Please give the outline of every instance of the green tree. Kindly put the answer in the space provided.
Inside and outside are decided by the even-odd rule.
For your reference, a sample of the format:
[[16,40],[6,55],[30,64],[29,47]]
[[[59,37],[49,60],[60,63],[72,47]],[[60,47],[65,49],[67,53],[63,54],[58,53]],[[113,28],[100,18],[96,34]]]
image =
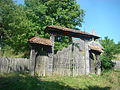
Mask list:
[[104,52],[101,56],[102,64],[102,69],[104,70],[109,69],[113,69],[111,68],[115,65],[114,64],[111,60],[115,58],[115,56],[114,56],[116,53],[116,47],[114,46],[116,46],[114,41],[112,40],[114,39],[110,39],[107,37],[105,37],[104,40],[101,40],[101,43],[104,48]]
[[30,38],[36,34],[36,29],[39,29],[37,25],[30,20],[28,18],[26,14],[27,13],[24,6],[20,5],[18,5],[14,2],[11,0],[2,0],[1,2],[0,0],[1,12],[1,22],[2,24],[0,28],[1,32],[2,37],[3,35],[3,40],[2,40],[4,44],[4,47],[8,46],[15,51],[15,53],[26,51],[28,50],[29,46],[27,42],[29,38]]
[[119,41],[116,45],[116,54],[120,54],[120,43]]
[[[70,28],[74,28],[77,26],[81,26],[81,22],[83,22],[84,12],[79,6],[76,2],[76,0],[25,0],[25,4],[23,5],[18,5],[14,2],[11,0],[0,0],[0,35],[4,36],[3,37],[4,47],[8,46],[7,45],[16,52],[21,52],[28,51],[29,49],[29,44],[27,43],[28,39],[32,37],[33,36],[38,36],[42,37],[49,38],[49,34],[46,34],[44,31],[47,25],[52,25],[50,24],[62,26]],[[69,44],[71,40],[71,38],[65,36],[63,37],[60,36],[56,37],[56,43],[55,41],[56,46],[56,50],[61,49]]]
[[[35,34],[41,37],[47,37],[48,39],[49,35],[44,32],[45,27],[48,25],[55,25],[62,26],[70,28],[75,28],[77,26],[81,26],[81,22],[83,22],[84,12],[84,10],[80,9],[80,7],[76,2],[76,0],[25,0],[25,2],[27,13],[28,18],[40,28],[38,29],[37,30],[37,34]],[[56,40],[55,45],[55,50],[57,50],[61,49],[69,44],[71,40],[71,38],[64,36],[65,37],[61,36],[57,36],[55,40]]]
[[[15,4],[14,3],[12,0],[0,0],[0,37],[1,41],[0,39],[2,46],[3,47],[5,45],[2,45],[6,43],[5,42],[7,39],[8,34],[10,30],[9,25],[10,22],[12,22],[11,17],[12,16],[11,13],[13,12]],[[2,48],[2,49],[3,49],[4,48]]]

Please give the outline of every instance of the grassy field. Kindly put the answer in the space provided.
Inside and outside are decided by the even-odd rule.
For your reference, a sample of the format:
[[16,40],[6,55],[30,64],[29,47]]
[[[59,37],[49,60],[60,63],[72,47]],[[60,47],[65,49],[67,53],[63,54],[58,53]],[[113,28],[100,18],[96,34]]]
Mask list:
[[120,90],[120,71],[116,70],[118,71],[113,71],[105,72],[100,76],[98,76],[94,74],[88,75],[89,76],[84,75],[76,77],[60,76],[43,77],[31,77],[30,75],[20,74],[0,74],[0,90]]

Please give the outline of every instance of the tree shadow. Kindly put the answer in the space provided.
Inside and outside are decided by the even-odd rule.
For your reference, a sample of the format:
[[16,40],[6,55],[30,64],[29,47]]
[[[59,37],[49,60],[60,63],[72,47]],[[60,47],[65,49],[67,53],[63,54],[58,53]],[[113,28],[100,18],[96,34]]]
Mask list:
[[40,79],[39,79],[36,77],[26,76],[28,77],[20,76],[9,76],[5,77],[0,77],[0,90],[75,90],[75,89],[69,86],[65,86],[65,84],[61,82],[57,82],[56,80],[56,82],[50,81],[44,81]]
[[42,79],[38,79],[38,77],[34,77],[27,75],[29,76],[23,75],[21,75],[17,74],[19,75],[6,76],[0,77],[0,90],[110,90],[110,87],[106,87],[92,86],[88,86],[84,89],[78,88],[74,88],[69,86],[62,82],[56,81],[46,81]]
[[87,86],[88,90],[110,90],[112,88],[110,87],[105,87],[93,86],[88,86],[88,88]]

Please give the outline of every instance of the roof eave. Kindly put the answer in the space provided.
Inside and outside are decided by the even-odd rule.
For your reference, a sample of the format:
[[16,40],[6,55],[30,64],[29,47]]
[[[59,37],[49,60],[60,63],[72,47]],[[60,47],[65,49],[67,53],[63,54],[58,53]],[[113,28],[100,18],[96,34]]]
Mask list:
[[[70,36],[70,34],[71,34],[71,37],[77,37],[77,38],[83,37],[83,38],[89,38],[90,39],[94,38],[94,39],[99,39],[100,37],[99,36],[93,35],[89,33],[83,32],[83,31],[77,31],[77,30],[72,31],[73,29],[70,29],[70,31],[69,30],[65,30],[64,27],[63,28],[62,27],[58,28],[59,26],[56,26],[57,28],[56,29],[54,25],[50,25],[45,28],[45,32],[47,32],[47,33],[51,33],[51,34],[59,34],[60,35],[62,33],[62,35]],[[71,33],[68,35],[67,33]],[[65,33],[63,34],[64,31]],[[52,26],[54,26],[53,28]],[[68,27],[67,29],[69,29]],[[74,31],[76,31],[75,33]],[[60,33],[60,32],[62,32]],[[68,32],[66,33],[66,32]],[[62,28],[62,29],[61,28]],[[59,33],[58,33],[59,32]]]

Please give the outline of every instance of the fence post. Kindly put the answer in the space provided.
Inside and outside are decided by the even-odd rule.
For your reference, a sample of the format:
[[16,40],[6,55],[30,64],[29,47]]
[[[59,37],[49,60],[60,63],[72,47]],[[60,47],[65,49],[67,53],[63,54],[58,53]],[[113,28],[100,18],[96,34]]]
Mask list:
[[48,56],[50,56],[49,61],[49,71],[52,76],[53,71],[53,67],[54,59],[53,61],[54,57],[54,44],[55,36],[52,34],[50,34],[50,39],[52,43],[52,51],[50,55]]
[[85,72],[87,76],[90,72],[90,63],[89,60],[90,62],[89,57],[89,51],[88,42],[86,41],[84,41],[85,45]]
[[30,71],[32,76],[36,75],[35,74],[35,64],[36,54],[35,49],[32,48],[31,50],[30,57],[30,68],[31,66]]

